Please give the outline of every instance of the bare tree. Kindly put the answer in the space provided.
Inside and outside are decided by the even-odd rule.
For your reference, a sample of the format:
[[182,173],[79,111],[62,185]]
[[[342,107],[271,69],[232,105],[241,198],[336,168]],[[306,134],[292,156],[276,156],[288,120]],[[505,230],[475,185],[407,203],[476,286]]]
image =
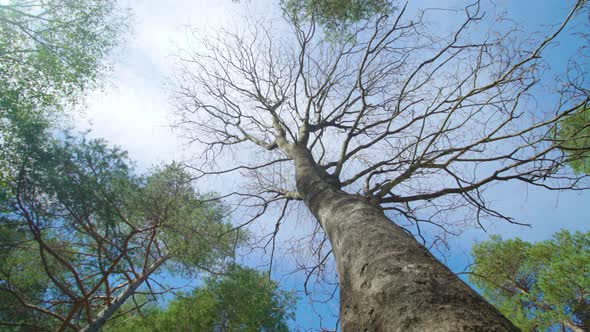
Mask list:
[[[505,21],[487,21],[478,1],[465,7],[454,31],[446,35],[443,28],[436,32],[426,23],[428,9],[410,16],[406,5],[396,7],[387,15],[378,15],[354,25],[345,36],[327,38],[312,16],[305,21],[286,11],[285,15],[290,28],[273,35],[270,25],[251,21],[243,33],[223,32],[214,36],[196,37],[195,48],[181,51],[173,93],[178,119],[176,124],[190,142],[204,147],[200,164],[191,164],[196,178],[240,172],[250,181],[240,189],[232,187],[224,198],[235,197],[241,205],[255,209],[251,219],[236,227],[245,226],[275,206],[280,212],[276,227],[277,232],[288,206],[301,200],[317,220],[329,242],[336,263],[340,288],[340,318],[343,331],[425,330],[515,330],[512,324],[442,264],[402,226],[413,225],[417,240],[424,240],[421,227],[429,224],[451,233],[458,226],[449,218],[458,212],[470,212],[471,223],[480,225],[485,218],[498,218],[514,224],[515,220],[495,210],[484,199],[484,190],[495,182],[517,181],[554,190],[584,188],[583,177],[577,176],[564,167],[564,156],[554,132],[560,120],[588,104],[588,91],[584,85],[584,71],[568,71],[555,78],[550,76],[542,56],[586,3],[578,0],[560,24],[536,41]],[[548,83],[556,83],[557,91],[536,103],[535,93],[550,91]],[[236,165],[226,167],[232,152]]]

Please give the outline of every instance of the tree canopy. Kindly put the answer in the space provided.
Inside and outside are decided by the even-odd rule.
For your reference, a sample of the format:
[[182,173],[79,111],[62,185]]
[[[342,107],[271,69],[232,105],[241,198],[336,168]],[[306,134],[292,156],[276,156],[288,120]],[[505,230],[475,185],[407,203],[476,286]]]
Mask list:
[[345,32],[344,30],[352,24],[369,18],[378,14],[388,14],[393,8],[392,1],[384,0],[290,0],[281,0],[281,6],[283,7],[285,14],[298,21],[315,21],[320,24],[333,35]]
[[107,321],[117,308],[143,286],[143,292],[159,293],[168,291],[166,284],[155,277],[166,268],[170,272],[194,272],[217,268],[232,251],[239,240],[230,230],[231,225],[226,222],[222,206],[214,201],[208,201],[191,186],[188,175],[175,164],[155,168],[144,176],[136,175],[124,151],[110,147],[101,140],[87,140],[66,135],[55,140],[45,135],[41,145],[24,144],[19,146],[22,155],[13,170],[17,172],[7,184],[8,189],[0,204],[1,237],[0,276],[0,289],[3,307],[0,313],[0,325],[18,328],[31,327],[42,330],[62,328],[95,330]]
[[482,290],[483,295],[520,328],[524,331],[543,331],[555,328],[565,328],[575,331],[586,331],[590,329],[590,233],[564,231],[557,232],[552,239],[535,243],[531,243],[516,239],[504,240],[498,236],[493,236],[491,240],[478,243],[472,249],[474,262],[470,269],[469,280]]
[[106,58],[121,40],[128,15],[118,7],[115,0],[92,1],[54,0],[41,1],[11,0],[0,3],[0,187],[6,182],[9,169],[15,163],[13,150],[24,137],[33,137],[26,132],[36,132],[44,130],[51,123],[55,124],[58,114],[63,116],[65,109],[71,110],[75,104],[83,101],[83,93],[99,85],[100,79],[108,70]]
[[163,308],[153,307],[142,310],[144,315],[126,315],[108,325],[104,331],[131,331],[135,332],[146,331],[170,331],[172,326],[177,331],[269,331],[288,331],[287,321],[292,319],[295,299],[293,294],[280,290],[277,284],[269,279],[268,274],[231,264],[225,274],[211,276],[206,279],[203,285],[194,289],[190,294],[180,293]]
[[568,162],[575,172],[590,175],[590,108],[581,108],[574,114],[566,118],[560,123],[558,135],[558,139],[563,142],[562,149],[567,153],[569,160]]
[[[583,72],[556,83],[553,97],[560,98],[541,109],[532,106],[537,101],[533,89],[550,78],[540,69],[546,66],[542,54],[580,12],[585,2],[578,1],[561,24],[538,41],[519,34],[518,29],[483,36],[470,33],[478,24],[486,25],[480,4],[467,7],[455,33],[449,36],[437,36],[436,31],[429,31],[423,13],[411,18],[404,8],[394,8],[388,15],[376,14],[364,20],[350,39],[327,43],[317,31],[316,23],[286,20],[293,30],[293,35],[276,37],[264,26],[258,25],[244,32],[222,32],[215,36],[195,36],[203,50],[180,50],[176,84],[172,86],[178,126],[204,159],[193,167],[198,177],[243,171],[252,182],[239,198],[258,202],[261,209],[268,206],[265,202],[279,203],[288,199],[290,204],[303,198],[296,192],[293,148],[303,146],[311,153],[316,164],[342,189],[359,194],[379,204],[401,223],[416,229],[422,224],[435,223],[454,233],[451,211],[462,209],[472,215],[477,223],[489,218],[499,218],[509,222],[515,221],[487,204],[483,192],[494,183],[515,181],[556,190],[584,188],[583,176],[570,175],[563,167],[568,161],[559,148],[568,142],[552,140],[558,124],[588,102]],[[234,158],[236,165],[222,169],[211,169],[217,159],[238,151],[256,152],[256,158]]]
[[105,58],[120,40],[120,36],[126,15],[117,6],[115,0],[87,1],[53,0],[41,1],[11,0],[0,4],[0,88],[3,108],[8,109],[7,102],[14,105],[19,102],[35,106],[37,112],[44,111],[55,111],[67,101],[74,101],[83,92],[97,82],[97,78],[105,73],[106,65]]
[[[577,23],[587,28],[587,21],[579,21],[588,5],[587,1],[571,1],[568,12],[540,33],[527,35],[514,23],[487,15],[484,2],[469,3],[459,10],[416,9],[408,4],[389,7],[387,12],[362,9],[341,38],[328,38],[330,26],[316,19],[323,15],[348,18],[337,2],[287,1],[300,16],[285,12],[284,34],[276,35],[277,25],[258,20],[238,31],[227,30],[210,34],[194,34],[194,44],[179,51],[175,84],[171,85],[178,127],[202,157],[191,165],[196,178],[240,174],[250,181],[239,188],[229,187],[222,197],[242,207],[244,227],[268,213],[278,216],[275,230],[267,235],[274,237],[292,206],[305,207],[319,224],[301,242],[300,252],[312,253],[303,268],[308,273],[324,274],[326,264],[336,261],[340,290],[340,320],[344,330],[378,330],[400,325],[426,329],[434,325],[447,330],[490,328],[512,330],[516,328],[462,283],[408,235],[431,247],[469,227],[483,227],[489,219],[520,223],[491,205],[486,192],[492,185],[511,181],[553,190],[579,190],[589,187],[585,175],[572,173],[566,166],[570,158],[561,150],[565,143],[554,139],[559,123],[589,103],[586,59],[572,56],[550,73],[551,48],[560,40],[577,41],[579,36],[568,31]],[[430,23],[429,18],[436,14],[448,16],[444,28]]]

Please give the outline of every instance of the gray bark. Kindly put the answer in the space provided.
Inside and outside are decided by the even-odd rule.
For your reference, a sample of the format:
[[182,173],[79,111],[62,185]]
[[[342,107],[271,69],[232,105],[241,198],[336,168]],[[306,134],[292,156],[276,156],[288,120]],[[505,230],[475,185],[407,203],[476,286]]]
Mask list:
[[564,325],[568,327],[571,331],[576,332],[586,332],[587,330],[581,327],[574,324],[570,321],[566,321]]
[[368,201],[365,197],[349,194],[339,189],[338,181],[316,165],[309,151],[305,147],[295,146],[292,153],[295,161],[297,188],[311,212],[318,220],[329,238],[336,262],[340,285],[340,316],[342,332],[357,331],[519,331],[505,317],[441,263],[424,247],[402,229],[387,218],[379,206]]
[[129,297],[134,294],[138,287],[156,270],[169,259],[170,255],[164,255],[158,259],[144,272],[134,280],[133,280],[129,286],[101,311],[98,314],[94,320],[88,325],[80,330],[80,332],[98,332],[104,325]]

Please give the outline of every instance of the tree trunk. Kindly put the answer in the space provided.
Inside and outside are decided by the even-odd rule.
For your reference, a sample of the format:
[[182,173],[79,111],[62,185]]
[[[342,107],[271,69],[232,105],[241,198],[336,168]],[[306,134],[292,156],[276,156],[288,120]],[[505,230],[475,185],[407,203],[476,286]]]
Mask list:
[[124,303],[130,296],[134,294],[138,287],[156,270],[171,257],[168,253],[155,261],[150,267],[134,280],[132,281],[130,285],[105,308],[99,312],[95,319],[87,326],[80,330],[80,332],[98,332],[112,316]]
[[571,331],[576,332],[584,332],[588,331],[588,330],[574,324],[570,321],[566,321],[564,325],[568,327]]
[[297,188],[307,206],[320,223],[329,238],[336,262],[340,285],[340,319],[343,332],[365,331],[519,331],[506,318],[454,274],[411,236],[385,216],[382,209],[361,196],[346,193],[339,189],[336,179],[332,179],[323,169],[317,167],[309,151],[304,147],[298,146],[292,151],[295,162]]

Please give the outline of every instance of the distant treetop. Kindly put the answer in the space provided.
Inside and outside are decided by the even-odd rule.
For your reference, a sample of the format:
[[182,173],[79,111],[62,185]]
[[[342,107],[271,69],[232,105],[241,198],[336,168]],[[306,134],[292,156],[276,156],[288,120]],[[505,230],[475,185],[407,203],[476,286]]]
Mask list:
[[469,280],[482,290],[483,296],[493,304],[516,325],[524,331],[544,331],[556,328],[572,331],[590,331],[590,232],[585,233],[577,232],[573,233],[563,230],[554,235],[553,239],[534,243],[525,242],[520,239],[503,240],[498,236],[492,236],[491,240],[476,244],[471,250],[475,260],[470,273]]

